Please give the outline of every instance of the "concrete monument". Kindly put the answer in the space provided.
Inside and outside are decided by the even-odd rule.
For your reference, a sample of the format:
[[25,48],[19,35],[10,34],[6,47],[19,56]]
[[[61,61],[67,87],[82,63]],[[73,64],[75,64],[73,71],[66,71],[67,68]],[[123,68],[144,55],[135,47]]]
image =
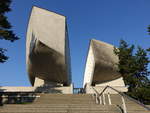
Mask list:
[[[102,87],[108,86],[106,85],[112,86],[116,88],[121,91],[127,91],[127,87],[126,89],[122,76],[118,72],[118,68],[116,64],[118,63],[118,58],[114,53],[114,46],[104,42],[93,39],[92,39],[89,46],[89,50],[88,54],[87,59],[84,76],[83,87],[85,87],[85,85],[89,85],[87,87],[93,86],[94,87],[98,90],[102,90],[104,88]],[[89,92],[90,94],[89,88],[86,90],[88,90],[87,93]]]
[[30,81],[33,86],[40,86],[45,84],[48,85],[52,85],[69,86],[71,83],[71,77],[70,60],[69,45],[67,28],[66,21],[66,17],[47,10],[36,7],[33,7],[30,17],[29,23],[28,26],[26,44],[26,59],[27,69]]

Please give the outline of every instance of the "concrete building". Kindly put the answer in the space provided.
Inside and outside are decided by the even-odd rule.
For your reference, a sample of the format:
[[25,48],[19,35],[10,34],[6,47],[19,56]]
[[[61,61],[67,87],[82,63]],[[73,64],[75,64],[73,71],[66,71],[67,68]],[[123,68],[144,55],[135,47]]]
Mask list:
[[[9,87],[5,86],[0,88],[0,113],[52,113],[135,113],[150,113],[150,108],[123,93],[127,91],[122,76],[118,72],[118,68],[116,64],[119,61],[117,56],[113,53],[114,46],[103,42],[92,39],[90,43],[89,48],[85,70],[84,76],[84,80],[83,87],[86,89],[80,88],[73,88],[71,77],[70,59],[69,46],[68,35],[67,31],[66,18],[63,16],[37,7],[33,7],[29,22],[27,33],[26,48],[26,59],[27,69],[32,86],[33,87]],[[82,94],[84,93],[92,93],[90,94]]]
[[71,83],[71,77],[70,60],[69,45],[67,28],[66,21],[66,17],[47,10],[36,7],[33,7],[30,18],[28,26],[26,44],[26,59],[27,69],[30,81],[33,86],[40,86],[44,84],[51,85],[69,86]]
[[93,86],[96,90],[100,91],[104,90],[102,89],[108,85],[116,88],[120,91],[125,92],[127,91],[127,88],[126,88],[122,77],[118,71],[117,65],[116,65],[118,62],[119,61],[117,56],[115,55],[113,49],[114,51],[114,46],[104,42],[93,39],[90,42],[88,54],[86,64],[84,76],[83,86],[84,88],[86,84],[86,92],[89,93],[93,93],[92,89],[91,91],[91,86]]
[[9,92],[13,93],[26,92],[40,92],[59,93],[68,94],[73,93],[73,89],[71,73],[70,56],[69,43],[67,27],[66,17],[62,15],[40,8],[34,6],[31,12],[27,30],[26,43],[26,63],[29,79],[32,85],[31,87],[12,87],[14,86],[8,87],[6,86],[0,87],[0,92]]

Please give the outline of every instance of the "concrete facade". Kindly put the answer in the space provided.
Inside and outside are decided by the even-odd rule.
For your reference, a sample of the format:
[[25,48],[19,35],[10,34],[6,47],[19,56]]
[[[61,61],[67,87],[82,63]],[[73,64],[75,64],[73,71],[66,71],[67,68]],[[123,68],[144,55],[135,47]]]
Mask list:
[[[30,17],[27,31],[26,44],[26,58],[27,70],[29,77],[31,83],[33,87],[1,87],[0,92],[35,92],[62,93],[66,94],[73,93],[73,87],[71,74],[70,55],[69,43],[67,27],[66,21],[66,17],[44,9],[36,7],[33,7]],[[88,54],[86,63],[84,76],[83,87],[86,87],[86,93],[94,93],[93,87],[100,92],[108,85],[120,91],[125,92],[127,91],[122,76],[118,72],[118,68],[116,64],[119,62],[118,57],[114,53],[114,46],[107,43],[92,39],[90,42]],[[113,90],[109,92],[114,93]]]
[[71,76],[70,55],[69,44],[68,35],[66,21],[66,17],[47,10],[36,7],[33,7],[30,17],[29,23],[28,26],[26,44],[26,59],[27,69],[30,81],[33,86],[41,86],[47,84],[51,85],[54,84],[57,86],[70,86],[71,84]]
[[88,54],[86,63],[84,77],[83,86],[84,88],[86,84],[87,86],[85,87],[89,89],[86,89],[86,92],[89,93],[91,93],[93,92],[90,87],[92,87],[91,86],[95,88],[99,91],[102,91],[104,87],[108,85],[116,88],[120,88],[117,90],[123,91],[121,92],[125,92],[127,91],[127,87],[126,89],[122,76],[118,72],[118,68],[116,64],[119,62],[118,58],[114,53],[114,46],[94,39],[93,38],[90,42]]
[[36,92],[34,93],[38,92],[36,93],[40,92],[53,93],[71,94],[73,93],[73,86],[72,85],[70,86],[56,87],[22,87],[24,86],[20,87],[22,86],[18,87],[14,86],[15,87],[11,86],[8,86],[0,87],[0,93],[3,92],[7,92],[12,93],[15,92],[13,93],[19,92],[23,92],[21,93],[25,92],[24,93],[28,92],[26,93],[31,92]]

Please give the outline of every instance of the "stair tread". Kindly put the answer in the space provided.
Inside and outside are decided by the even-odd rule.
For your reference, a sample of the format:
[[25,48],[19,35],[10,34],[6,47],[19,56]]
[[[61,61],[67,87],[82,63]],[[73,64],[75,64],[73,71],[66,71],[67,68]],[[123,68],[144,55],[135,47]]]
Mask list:
[[[15,104],[5,105],[2,107],[0,107],[0,113],[69,113],[67,112],[72,113],[118,113],[120,112],[118,108],[115,106],[118,104],[123,105],[119,103],[123,102],[122,101],[120,96],[116,94],[112,95],[110,95],[112,102],[113,100],[112,105],[100,105],[96,104],[94,99],[91,94],[51,94],[38,94],[40,97],[36,99],[33,103],[27,104]],[[128,112],[129,113],[149,113],[149,111],[147,111],[141,106],[130,100],[126,99],[125,100],[126,105]],[[108,104],[108,99],[106,95],[107,102]]]

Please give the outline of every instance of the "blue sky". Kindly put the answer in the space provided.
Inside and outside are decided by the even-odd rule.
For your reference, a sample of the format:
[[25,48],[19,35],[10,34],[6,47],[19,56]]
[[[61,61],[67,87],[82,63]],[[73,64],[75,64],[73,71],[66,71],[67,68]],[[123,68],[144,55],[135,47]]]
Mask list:
[[70,42],[71,58],[72,78],[74,83],[76,87],[81,87],[82,85],[84,71],[87,53],[88,48],[90,39],[93,38],[118,46],[120,38],[126,40],[129,44],[133,44],[140,45],[144,48],[150,47],[150,36],[147,32],[147,27],[150,23],[150,0],[13,0],[11,5],[12,11],[7,14],[9,20],[13,26],[14,31],[21,39],[15,42],[16,43],[11,43],[6,41],[0,40],[0,46],[8,49],[7,55],[11,58],[5,63],[0,65],[0,72],[1,70],[0,79],[0,86],[30,86],[30,84],[26,70],[25,57],[25,52],[26,34],[27,26],[32,6],[35,5],[39,7],[47,9],[61,14],[66,16],[68,25],[69,37]]

